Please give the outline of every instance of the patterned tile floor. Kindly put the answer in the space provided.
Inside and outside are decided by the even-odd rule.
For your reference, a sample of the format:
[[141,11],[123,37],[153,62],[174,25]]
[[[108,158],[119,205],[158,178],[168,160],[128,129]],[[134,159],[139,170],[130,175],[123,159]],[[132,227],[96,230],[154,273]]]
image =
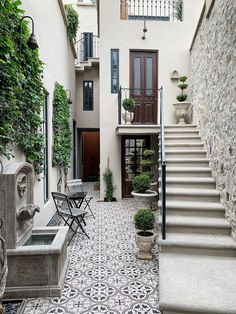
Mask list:
[[68,252],[70,260],[69,266],[63,292],[61,298],[42,298],[28,299],[24,301],[24,307],[20,314],[70,314],[74,313],[95,314],[155,314],[160,313],[158,309],[158,247],[154,247],[155,258],[151,261],[145,261],[137,260],[135,254],[137,250],[134,239],[133,215],[135,211],[133,200],[123,200],[119,202],[107,203],[97,202],[95,197],[91,204],[96,217],[95,221],[91,216],[87,220],[86,230],[90,236],[90,240],[81,235],[76,235],[68,248]]

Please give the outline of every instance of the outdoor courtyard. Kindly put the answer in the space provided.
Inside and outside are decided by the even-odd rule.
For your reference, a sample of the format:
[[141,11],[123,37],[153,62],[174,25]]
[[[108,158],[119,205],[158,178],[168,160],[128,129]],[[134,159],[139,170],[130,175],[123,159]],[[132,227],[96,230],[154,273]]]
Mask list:
[[[91,216],[86,219],[86,231],[89,235],[91,239],[87,239],[84,235],[78,234],[72,240],[68,248],[69,264],[63,291],[61,297],[55,298],[37,298],[24,300],[21,305],[20,314],[30,314],[63,313],[68,314],[77,313],[96,314],[100,313],[115,314],[122,313],[127,314],[146,313],[153,314],[160,313],[158,309],[158,245],[154,250],[154,257],[153,261],[138,260],[135,255],[137,251],[134,236],[135,229],[133,219],[134,213],[136,212],[134,200],[124,200],[117,202],[97,202],[98,193],[93,190],[93,184],[85,184],[85,189],[89,194],[94,196],[91,207],[95,215],[95,219]],[[59,222],[56,215],[49,224],[55,224]],[[13,309],[9,307],[5,314],[12,314]]]

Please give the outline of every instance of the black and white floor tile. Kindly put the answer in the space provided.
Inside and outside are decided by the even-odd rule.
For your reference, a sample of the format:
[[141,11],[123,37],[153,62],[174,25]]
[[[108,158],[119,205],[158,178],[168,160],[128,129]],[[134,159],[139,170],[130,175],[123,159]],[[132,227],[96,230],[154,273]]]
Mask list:
[[92,207],[96,217],[95,221],[91,216],[87,220],[86,230],[90,236],[90,240],[81,235],[76,235],[68,248],[68,253],[70,258],[70,262],[62,296],[58,298],[45,298],[29,299],[25,300],[24,309],[21,314],[103,314],[156,314],[160,313],[158,309],[158,247],[155,247],[155,258],[151,261],[145,261],[137,260],[135,255],[137,250],[134,238],[134,233],[133,216],[135,212],[134,204],[133,200],[125,200],[109,203],[97,202],[95,198],[92,202]]

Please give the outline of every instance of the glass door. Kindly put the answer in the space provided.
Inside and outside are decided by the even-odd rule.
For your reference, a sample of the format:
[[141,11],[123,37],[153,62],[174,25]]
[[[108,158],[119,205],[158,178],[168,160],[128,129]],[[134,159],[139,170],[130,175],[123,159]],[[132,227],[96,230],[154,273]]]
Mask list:
[[141,162],[143,158],[143,154],[144,150],[150,146],[150,141],[149,137],[142,137],[123,137],[122,140],[122,198],[131,197],[131,193],[133,189],[132,186],[132,181],[136,175],[140,174],[143,170],[142,167]]

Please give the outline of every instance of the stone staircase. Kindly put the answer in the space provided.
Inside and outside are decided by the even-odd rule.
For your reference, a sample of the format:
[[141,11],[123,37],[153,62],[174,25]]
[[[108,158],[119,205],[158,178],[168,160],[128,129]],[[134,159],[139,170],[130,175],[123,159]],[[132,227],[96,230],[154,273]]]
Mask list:
[[[224,217],[224,208],[220,201],[220,193],[216,189],[215,182],[212,175],[204,144],[201,139],[196,125],[188,125],[182,126],[174,125],[165,127],[166,177],[166,209],[167,213],[166,224],[167,237],[165,241],[159,238],[160,250],[160,307],[164,314],[186,313],[190,314],[201,313],[221,314],[226,313],[236,313],[236,258],[236,241],[232,240],[230,224]],[[219,284],[221,289],[217,288]],[[216,264],[219,268],[217,271]]]
[[93,57],[87,59],[89,60],[81,62],[80,63],[75,65],[75,69],[77,73],[84,73],[85,71],[94,67],[98,67],[99,65],[99,58],[91,58]]

